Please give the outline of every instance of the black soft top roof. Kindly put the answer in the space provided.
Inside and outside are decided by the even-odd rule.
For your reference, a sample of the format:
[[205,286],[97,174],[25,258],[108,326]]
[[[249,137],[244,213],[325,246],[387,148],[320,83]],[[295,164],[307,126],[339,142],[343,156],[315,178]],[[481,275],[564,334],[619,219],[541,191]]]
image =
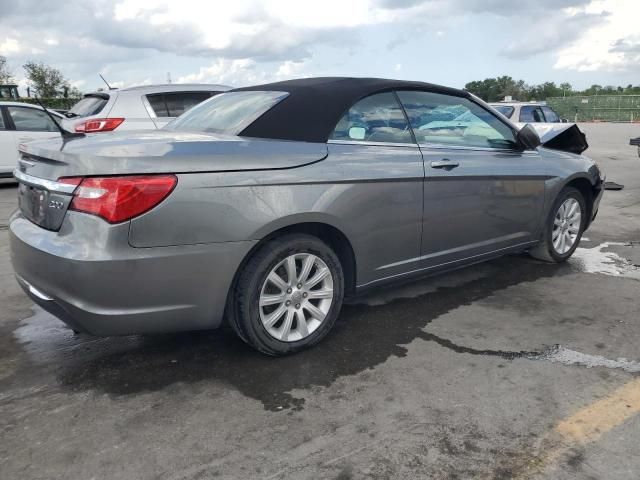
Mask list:
[[289,96],[277,104],[243,130],[240,136],[312,142],[326,142],[340,119],[355,102],[371,94],[394,90],[421,90],[458,96],[469,97],[468,93],[460,90],[422,82],[407,81],[371,78],[333,77],[319,77],[284,81],[236,89],[231,91],[279,91],[288,92]]

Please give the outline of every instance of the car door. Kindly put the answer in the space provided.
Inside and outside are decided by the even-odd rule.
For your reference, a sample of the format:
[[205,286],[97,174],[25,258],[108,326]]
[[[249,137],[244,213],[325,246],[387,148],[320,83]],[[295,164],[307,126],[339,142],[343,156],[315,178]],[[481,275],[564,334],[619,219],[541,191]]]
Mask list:
[[46,112],[40,109],[24,106],[7,106],[8,118],[14,129],[14,147],[17,153],[19,144],[41,139],[53,137],[59,135],[59,130]]
[[10,177],[17,164],[18,154],[14,138],[14,133],[8,124],[9,122],[6,118],[7,115],[5,106],[0,106],[0,178]]
[[329,140],[329,155],[322,165],[330,172],[340,172],[340,183],[330,192],[337,197],[332,199],[331,214],[338,218],[348,218],[348,235],[356,255],[358,286],[365,286],[386,278],[398,276],[418,268],[422,227],[422,203],[424,170],[422,157],[410,131],[406,118],[394,93],[386,92],[367,97],[355,103],[340,120]]
[[423,229],[421,253],[422,268],[435,268],[457,262],[471,260],[483,255],[526,244],[538,237],[544,198],[546,171],[537,151],[519,151],[515,149],[515,133],[512,128],[484,107],[468,98],[429,92],[405,91],[398,93],[410,121],[425,162],[424,205]]

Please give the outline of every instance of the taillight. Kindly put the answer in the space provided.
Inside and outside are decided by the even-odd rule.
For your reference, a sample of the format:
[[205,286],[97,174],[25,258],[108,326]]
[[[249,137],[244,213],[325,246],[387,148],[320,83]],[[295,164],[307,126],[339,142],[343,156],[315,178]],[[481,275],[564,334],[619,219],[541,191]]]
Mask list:
[[134,175],[130,176],[90,178],[75,177],[59,178],[59,182],[77,186],[73,194],[73,199],[68,209],[96,215],[101,217],[110,223],[117,223],[129,220],[146,212],[155,207],[167,197],[175,187],[178,179],[172,175]]
[[78,132],[88,133],[113,131],[115,129],[124,122],[125,118],[100,118],[98,119],[93,119],[80,123],[75,126],[75,131]]

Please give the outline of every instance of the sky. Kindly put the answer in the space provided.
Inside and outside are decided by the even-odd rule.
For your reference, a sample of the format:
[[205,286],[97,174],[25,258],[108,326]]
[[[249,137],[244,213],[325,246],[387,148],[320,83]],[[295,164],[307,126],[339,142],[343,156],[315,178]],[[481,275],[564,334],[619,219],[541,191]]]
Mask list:
[[60,2],[36,0],[0,0],[0,55],[4,55],[21,87],[26,87],[22,66],[28,60],[41,61],[60,69],[70,82],[84,92],[103,87],[99,72],[115,87],[167,82],[168,75],[174,83],[212,83],[241,86],[306,76],[370,76],[424,81],[461,88],[470,81],[506,74],[534,85],[545,81],[568,82],[580,89],[593,85],[640,85],[640,0],[319,0],[315,1],[293,0],[152,0],[67,0]]

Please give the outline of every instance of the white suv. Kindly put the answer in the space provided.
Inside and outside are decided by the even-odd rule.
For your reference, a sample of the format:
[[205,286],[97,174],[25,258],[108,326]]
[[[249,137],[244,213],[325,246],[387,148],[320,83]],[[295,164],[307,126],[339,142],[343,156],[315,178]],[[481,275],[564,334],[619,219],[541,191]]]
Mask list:
[[497,103],[490,103],[490,106],[515,123],[565,123],[568,121],[562,118],[550,107],[544,103],[536,102],[501,102]]
[[228,86],[205,84],[168,84],[166,85],[143,86],[94,92],[87,94],[66,113],[62,124],[67,131],[90,133],[108,132],[115,130],[151,130],[160,128],[190,108],[214,95],[232,89]]

